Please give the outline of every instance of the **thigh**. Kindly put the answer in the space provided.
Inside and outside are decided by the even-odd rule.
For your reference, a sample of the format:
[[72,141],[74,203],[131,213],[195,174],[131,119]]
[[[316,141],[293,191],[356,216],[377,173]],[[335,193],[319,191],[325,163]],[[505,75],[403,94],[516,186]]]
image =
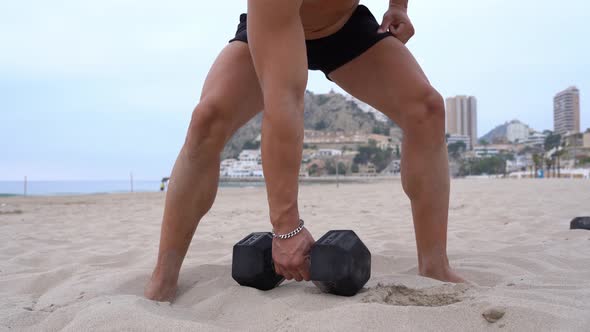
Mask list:
[[406,46],[394,37],[389,37],[380,41],[364,53],[331,73],[330,78],[348,93],[377,109],[385,114],[402,127],[407,114],[404,114],[405,106],[409,103],[422,101],[434,91],[424,73],[415,59]]
[[209,109],[214,109],[216,113],[215,117],[222,117],[233,125],[235,131],[263,109],[263,101],[262,94],[259,83],[253,64],[248,45],[244,42],[236,41],[228,44],[222,51],[215,61],[210,70],[205,81],[201,95],[200,103],[209,106]]

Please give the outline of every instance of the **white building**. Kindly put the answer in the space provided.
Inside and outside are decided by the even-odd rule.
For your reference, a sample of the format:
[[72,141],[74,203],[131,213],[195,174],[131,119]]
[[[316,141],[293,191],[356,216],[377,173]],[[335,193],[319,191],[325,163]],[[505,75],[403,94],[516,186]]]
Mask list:
[[518,142],[522,142],[526,140],[529,136],[530,128],[526,125],[517,120],[512,120],[508,125],[506,129],[506,136],[508,140],[513,143]]
[[260,150],[243,150],[236,161],[236,159],[226,159],[221,162],[220,173],[220,177],[239,178],[263,177],[261,154]]
[[226,159],[222,161],[220,165],[222,169],[224,168],[228,168],[233,166],[239,160],[235,159]]
[[317,153],[317,156],[320,157],[329,157],[340,156],[342,155],[342,151],[341,150],[333,149],[319,149]]
[[476,146],[473,150],[473,151],[477,157],[481,158],[482,157],[488,157],[497,155],[500,153],[499,149],[491,147],[483,146]]
[[239,162],[249,162],[259,164],[261,163],[261,151],[259,150],[243,150],[240,154],[238,158]]
[[526,169],[528,166],[532,164],[532,162],[529,157],[531,156],[521,155],[516,155],[513,161],[507,159],[506,164],[506,170],[508,173],[522,170],[524,168]]
[[447,146],[455,143],[462,142],[466,145],[466,150],[471,150],[472,146],[471,143],[471,139],[469,136],[465,135],[450,134],[447,138]]
[[545,140],[547,137],[547,135],[539,132],[532,132],[527,138],[527,139],[522,142],[520,142],[528,146],[540,146],[544,145]]

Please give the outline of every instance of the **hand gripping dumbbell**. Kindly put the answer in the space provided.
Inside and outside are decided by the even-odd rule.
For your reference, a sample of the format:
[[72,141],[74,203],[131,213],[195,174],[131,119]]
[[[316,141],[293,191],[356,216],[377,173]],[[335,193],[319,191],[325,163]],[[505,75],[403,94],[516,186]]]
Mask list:
[[[311,264],[310,271],[311,280],[324,292],[344,296],[353,296],[363,287],[370,278],[371,264],[371,253],[357,235],[352,230],[338,230],[328,232],[313,245],[310,254]],[[241,285],[256,288],[262,290],[268,290],[276,288],[285,278],[275,273],[272,258],[272,233],[263,232],[261,233],[252,233],[237,243],[233,248],[232,277]]]

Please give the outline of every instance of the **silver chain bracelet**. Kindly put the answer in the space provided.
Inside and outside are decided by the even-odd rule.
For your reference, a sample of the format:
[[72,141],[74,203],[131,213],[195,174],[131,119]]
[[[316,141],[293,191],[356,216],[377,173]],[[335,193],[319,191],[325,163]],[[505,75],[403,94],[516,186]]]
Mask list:
[[298,227],[294,230],[288,233],[284,234],[276,234],[273,229],[271,232],[271,233],[274,239],[275,238],[285,240],[293,237],[302,231],[304,227],[304,221],[301,219]]

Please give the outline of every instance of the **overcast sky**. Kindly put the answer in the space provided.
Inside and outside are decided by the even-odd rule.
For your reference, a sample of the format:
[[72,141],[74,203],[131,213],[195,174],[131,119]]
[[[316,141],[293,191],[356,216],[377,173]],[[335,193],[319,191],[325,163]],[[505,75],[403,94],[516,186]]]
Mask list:
[[[25,174],[32,179],[125,179],[131,169],[138,179],[156,179],[168,175],[183,141],[191,112],[198,98],[205,75],[216,56],[235,32],[239,14],[246,9],[246,0],[210,1],[171,0],[166,2],[147,0],[56,1],[21,0],[0,2],[0,180],[22,179]],[[479,136],[497,125],[516,118],[539,130],[552,128],[552,99],[555,93],[574,84],[582,91],[582,129],[590,127],[590,59],[590,3],[586,0],[420,0],[410,0],[410,14],[418,33],[408,45],[437,89],[445,96],[468,94],[478,97]],[[337,87],[325,79],[321,73],[311,73],[308,89],[320,94]],[[386,9],[388,0],[362,0],[379,19]]]

